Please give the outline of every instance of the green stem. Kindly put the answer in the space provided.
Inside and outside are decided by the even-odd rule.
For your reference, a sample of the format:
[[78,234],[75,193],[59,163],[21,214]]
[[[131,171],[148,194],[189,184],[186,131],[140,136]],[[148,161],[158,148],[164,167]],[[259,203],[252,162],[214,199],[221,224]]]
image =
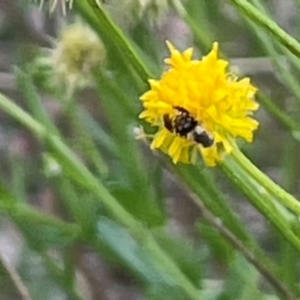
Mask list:
[[258,101],[263,104],[270,114],[271,114],[284,126],[289,130],[293,132],[300,132],[300,127],[298,123],[294,121],[291,117],[280,109],[272,100],[262,93],[260,92],[258,95]]
[[[278,49],[275,46],[274,40],[269,37],[267,33],[260,30],[260,27],[253,23],[251,19],[247,18],[247,16],[243,16],[251,28],[253,33],[256,35],[260,42],[260,45],[264,48],[266,52],[270,57],[274,65],[281,77],[283,81],[292,92],[294,95],[296,100],[300,105],[300,88],[297,80],[295,76],[291,73],[289,68],[287,68],[286,63],[282,58],[282,55],[279,55]],[[253,0],[257,8],[267,16],[268,15],[264,7],[257,1]],[[279,49],[282,49],[282,52],[286,54],[286,58],[288,61],[288,55],[294,57],[284,48],[280,45]],[[285,113],[281,113],[281,115]]]
[[[211,35],[209,30],[203,30],[207,24],[208,24],[206,19],[205,18],[204,14],[198,18],[197,22],[192,18],[186,10],[181,1],[182,0],[172,0],[171,2],[175,10],[180,17],[189,25],[193,32],[195,37],[207,50],[209,50],[213,41],[213,39]],[[201,5],[201,3],[199,0],[199,5]],[[203,4],[205,5],[204,1]],[[202,13],[202,10],[198,10],[201,11]]]
[[[221,191],[216,188],[211,178],[206,173],[198,169],[195,174],[189,165],[189,169],[179,165],[175,169],[185,181],[179,180],[174,178],[181,187],[201,210],[203,217],[205,215],[213,214],[215,219],[218,218],[222,220],[221,233],[228,228],[231,232],[231,237],[234,236],[234,241],[239,240],[243,246],[242,248],[255,253],[256,258],[264,268],[268,269],[270,273],[278,275],[279,273],[279,267],[273,263],[270,258],[266,257],[266,256],[257,243],[248,233],[242,223],[233,213],[228,204],[228,199],[225,198]],[[190,190],[194,190],[198,197],[190,193]],[[186,182],[190,188],[186,187],[183,182]],[[209,217],[209,221],[211,221],[212,217]],[[173,176],[174,172],[169,176]],[[234,242],[232,246],[236,246]]]
[[[208,173],[196,167],[190,166],[187,167],[179,164],[175,168],[177,172],[183,180],[174,178],[174,180],[181,183],[182,189],[183,187],[188,195],[189,190],[193,190],[204,203],[207,208],[213,213],[217,216],[222,219],[225,224],[235,235],[249,246],[250,244],[254,244],[255,242],[250,236],[239,220],[234,214],[232,210],[228,204],[228,199],[226,199],[223,193],[216,187],[212,177],[210,177]],[[170,175],[174,176],[174,172],[175,171],[171,170]],[[183,182],[187,183],[186,187]]]
[[4,255],[0,252],[0,263],[10,279],[13,284],[18,292],[21,300],[32,300],[33,298],[31,296],[29,291],[27,287],[23,282],[21,277],[18,273],[16,269],[9,263]]
[[101,177],[108,175],[108,168],[104,159],[98,150],[93,138],[83,122],[81,122],[80,117],[80,108],[75,99],[75,103],[71,104],[69,108],[64,110],[68,118],[69,117],[71,125],[73,129],[76,134],[75,146],[87,156],[90,162],[94,165],[98,172]]
[[147,67],[142,61],[132,43],[125,35],[122,31],[102,8],[102,6],[95,0],[83,0],[75,2],[76,6],[81,14],[87,19],[99,34],[104,34],[109,37],[113,44],[120,50],[124,57],[126,61],[129,61],[133,66],[143,81],[147,82],[149,78],[152,78],[153,76]]
[[288,34],[279,26],[278,26],[276,22],[268,18],[265,14],[261,12],[246,0],[230,0],[237,8],[251,19],[256,23],[262,28],[263,28],[273,35],[277,40],[296,56],[300,58],[300,45],[298,41]]
[[0,93],[0,105],[1,109],[19,121],[27,127],[52,149],[56,155],[58,160],[62,165],[66,173],[76,181],[83,186],[94,193],[98,198],[119,222],[126,226],[129,231],[153,256],[156,260],[156,264],[159,269],[164,268],[177,282],[177,284],[183,288],[190,299],[198,299],[199,292],[196,288],[170,257],[157,243],[149,231],[127,211],[119,203],[109,192],[101,182],[95,178],[91,172],[85,167],[77,157],[64,143],[60,138],[49,133],[44,126],[39,123],[19,107],[2,95]]
[[[286,54],[286,58],[299,70],[300,70],[300,62],[297,57],[296,57],[293,55],[286,49],[282,47],[280,47],[280,48],[285,56]],[[252,4],[254,5],[261,11],[265,14],[270,17],[272,17],[272,16],[269,9],[267,9],[267,4],[262,2],[261,0],[252,0]],[[297,28],[300,26],[295,25],[295,28]],[[255,33],[257,33],[259,31],[256,29]],[[296,32],[294,36],[298,36]],[[298,96],[300,97],[299,95],[295,95],[297,98]],[[300,1],[298,0],[297,0],[298,2]],[[297,19],[299,19],[298,17]]]
[[29,74],[15,66],[14,71],[17,78],[17,83],[21,93],[25,97],[27,101],[26,103],[29,109],[32,114],[42,125],[46,127],[48,131],[50,131],[54,134],[59,135],[59,132],[53,123],[47,112],[45,110],[40,100],[40,97],[37,92],[31,77]]
[[248,175],[252,177],[260,186],[264,188],[275,198],[281,203],[285,206],[292,210],[296,215],[300,216],[300,202],[273,181],[266,175],[257,168],[237,147],[233,152],[232,155],[235,159]]
[[[224,224],[220,223],[219,218],[208,210],[203,202],[197,197],[190,195],[193,199],[197,206],[201,209],[202,217],[218,230],[221,235],[229,243],[245,257],[249,262],[255,266],[258,271],[262,274],[285,299],[295,299],[295,296],[289,290],[281,280],[277,278],[278,271],[276,265],[276,272],[275,272],[275,267],[264,254],[262,255],[261,251],[257,252],[256,249],[249,249],[249,246],[244,243]],[[287,242],[286,245],[291,246]]]
[[59,267],[47,253],[38,253],[40,254],[42,258],[45,266],[50,274],[57,284],[59,286],[66,291],[66,292],[70,298],[70,299],[79,300],[83,300],[82,296],[79,294],[74,285],[70,285],[66,282],[63,270]]
[[[298,237],[291,228],[291,221],[295,220],[294,216],[278,203],[276,198],[263,186],[261,184],[253,174],[249,172],[247,168],[244,168],[239,159],[237,159],[235,154],[231,154],[221,163],[221,167],[232,181],[236,183],[238,187],[242,189],[242,190],[252,203],[258,210],[276,226],[290,244],[294,246],[300,252],[300,241]],[[234,150],[235,153],[240,150]]]
[[[280,271],[281,278],[284,278],[285,282],[289,285],[290,289],[299,294],[300,291],[298,286],[293,283],[297,281],[298,273],[297,263],[299,254],[284,240],[280,239],[279,247],[280,251],[280,264],[281,266]],[[284,178],[282,183],[284,187],[291,191],[297,191],[298,171],[298,167],[297,160],[298,162],[299,144],[289,136],[283,158],[283,164]]]

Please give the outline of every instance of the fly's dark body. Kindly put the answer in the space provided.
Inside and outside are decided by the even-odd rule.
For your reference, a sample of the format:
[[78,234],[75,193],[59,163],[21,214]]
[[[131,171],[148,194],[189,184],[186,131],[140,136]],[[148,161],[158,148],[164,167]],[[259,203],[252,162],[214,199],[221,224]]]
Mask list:
[[190,114],[187,110],[178,106],[173,107],[177,112],[175,116],[171,118],[168,114],[163,115],[164,125],[169,131],[178,135],[185,138],[190,139],[206,148],[207,148],[213,145],[214,141],[213,137],[210,136],[207,132]]

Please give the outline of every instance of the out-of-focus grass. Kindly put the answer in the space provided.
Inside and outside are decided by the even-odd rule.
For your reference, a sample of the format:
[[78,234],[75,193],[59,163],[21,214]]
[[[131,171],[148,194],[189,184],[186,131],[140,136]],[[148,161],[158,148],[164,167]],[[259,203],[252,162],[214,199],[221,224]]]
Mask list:
[[[241,185],[245,195],[258,200],[253,202],[267,218],[277,224],[292,239],[287,239],[250,207],[244,213],[240,207],[249,205],[218,170],[209,170],[200,162],[195,166],[171,166],[168,158],[150,151],[146,143],[135,139],[134,128],[141,123],[138,118],[141,108],[138,98],[147,88],[146,82],[149,77],[159,78],[165,53],[164,38],[184,42],[182,34],[187,32],[200,53],[206,54],[214,40],[220,41],[225,56],[232,58],[242,56],[246,62],[255,57],[262,57],[273,62],[274,70],[260,74],[253,71],[252,78],[262,92],[261,103],[265,107],[260,115],[260,128],[254,143],[244,148],[260,167],[297,196],[299,195],[298,179],[299,127],[299,84],[297,78],[300,63],[279,42],[245,14],[235,10],[230,3],[239,1],[200,0],[172,1],[160,27],[148,18],[153,12],[149,7],[138,20],[129,4],[123,6],[132,17],[127,28],[118,27],[118,17],[125,13],[116,7],[111,18],[110,13],[113,3],[107,0],[101,11],[90,1],[74,0],[74,9],[65,17],[58,14],[51,17],[51,22],[71,21],[74,15],[79,15],[94,28],[105,44],[107,55],[107,62],[95,72],[95,87],[88,90],[74,93],[71,99],[66,99],[64,91],[49,86],[43,90],[32,75],[33,63],[25,60],[25,54],[17,50],[27,46],[21,40],[14,41],[10,27],[2,32],[2,38],[19,44],[13,51],[19,58],[14,69],[20,95],[1,96],[0,105],[7,115],[1,122],[5,142],[2,146],[0,208],[4,222],[8,219],[14,231],[21,235],[21,244],[10,244],[18,249],[17,262],[10,260],[30,296],[22,291],[7,268],[0,275],[2,282],[11,281],[8,289],[1,291],[6,299],[18,299],[18,292],[25,299],[113,299],[295,299],[300,296],[298,263],[299,253],[290,242],[299,243],[299,224],[290,212],[278,206],[268,215],[273,197],[260,193],[255,182],[239,169],[230,176]],[[258,261],[258,268],[222,231],[217,225],[230,230],[234,238]],[[250,1],[260,12],[275,20],[273,2],[269,1],[269,7],[262,1]],[[215,223],[202,217],[199,207],[214,214]],[[25,16],[32,7],[29,2],[21,4]],[[17,107],[9,99],[17,98]],[[291,224],[283,222],[281,218],[291,220]],[[11,27],[13,23],[9,19],[5,22]],[[7,236],[5,227],[0,234]],[[54,105],[54,112],[46,105]],[[6,245],[0,240],[0,249]],[[181,44],[183,49],[192,45]]]

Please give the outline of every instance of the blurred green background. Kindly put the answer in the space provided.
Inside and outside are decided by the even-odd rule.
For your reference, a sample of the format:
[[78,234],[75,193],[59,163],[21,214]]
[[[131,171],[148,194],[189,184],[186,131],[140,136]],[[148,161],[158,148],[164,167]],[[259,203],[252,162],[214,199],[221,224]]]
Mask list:
[[[91,299],[95,300],[184,299],[222,300],[233,299],[296,299],[300,297],[299,280],[299,253],[249,201],[219,169],[207,169],[200,160],[196,166],[179,165],[174,167],[165,155],[150,150],[147,141],[135,138],[143,123],[137,118],[142,109],[139,97],[148,88],[144,78],[134,68],[112,35],[105,20],[91,19],[87,1],[74,0],[73,8],[64,15],[59,0],[53,12],[49,13],[52,2],[46,1],[40,10],[38,2],[2,0],[0,4],[0,92],[12,100],[46,128],[45,138],[37,139],[37,132],[0,110],[0,299]],[[165,40],[169,40],[181,50],[194,46],[198,59],[209,51],[213,41],[219,41],[223,56],[230,61],[232,71],[242,76],[249,76],[259,90],[258,101],[262,107],[256,115],[260,125],[252,144],[240,144],[243,151],[261,169],[295,196],[299,197],[300,88],[299,83],[300,61],[233,5],[233,1],[207,0],[147,0],[105,0],[102,8],[125,35],[155,78],[159,78],[164,69],[163,60],[168,55]],[[102,40],[97,68],[81,78],[71,79],[69,72],[56,78],[52,51],[57,48],[63,31],[74,23],[84,25],[89,23]],[[300,28],[299,0],[249,1],[263,13],[275,21],[291,35],[298,37]],[[232,233],[232,240],[222,234],[222,225]],[[256,256],[257,266],[245,253]],[[59,137],[62,143],[47,136]]]

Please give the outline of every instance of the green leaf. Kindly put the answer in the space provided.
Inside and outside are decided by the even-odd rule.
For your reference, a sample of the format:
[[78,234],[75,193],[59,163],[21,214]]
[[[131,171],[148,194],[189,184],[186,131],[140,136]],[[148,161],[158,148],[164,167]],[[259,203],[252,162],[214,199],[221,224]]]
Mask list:
[[99,220],[97,228],[97,235],[100,243],[106,243],[110,248],[126,266],[130,268],[140,276],[140,278],[149,282],[153,282],[153,283],[162,281],[168,283],[166,284],[171,284],[172,281],[170,277],[165,274],[159,272],[154,266],[151,258],[135,241],[122,227],[113,221],[103,217]]
[[197,224],[201,235],[205,240],[208,244],[210,246],[211,252],[214,256],[219,261],[227,264],[231,262],[234,254],[234,250],[230,244],[220,235],[220,233],[211,226],[205,222],[202,221]]
[[218,300],[244,299],[251,300],[255,300],[259,299],[264,300],[269,299],[258,290],[259,274],[254,267],[249,264],[242,256],[236,255],[233,260],[230,269],[229,274],[225,283],[224,290]]
[[201,288],[201,283],[202,275],[204,267],[204,262],[206,258],[206,254],[203,250],[203,246],[201,250],[195,246],[192,241],[187,238],[181,237],[173,237],[168,235],[163,231],[159,230],[154,232],[155,237],[161,247],[167,251],[169,255],[178,265],[182,271],[193,283],[196,287]]

